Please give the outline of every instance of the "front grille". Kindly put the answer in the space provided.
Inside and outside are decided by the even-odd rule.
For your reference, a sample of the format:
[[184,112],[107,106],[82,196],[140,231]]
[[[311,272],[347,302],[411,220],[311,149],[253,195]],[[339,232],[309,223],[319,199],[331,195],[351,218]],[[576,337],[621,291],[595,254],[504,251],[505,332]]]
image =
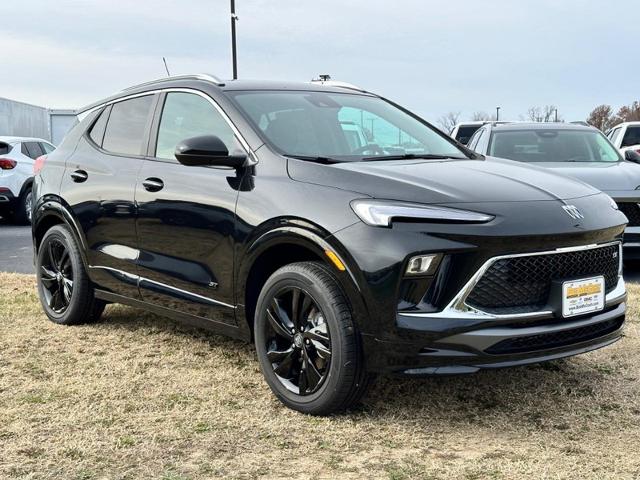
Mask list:
[[628,226],[640,226],[640,206],[636,203],[626,202],[622,202],[617,204],[620,211],[625,214],[629,221]]
[[484,351],[489,354],[499,355],[531,352],[536,350],[557,348],[591,340],[604,336],[617,330],[621,327],[625,317],[621,317],[594,324],[568,330],[509,339],[503,340]]
[[500,259],[493,263],[483,275],[467,297],[466,304],[488,313],[499,314],[512,314],[533,312],[539,310],[548,303],[552,282],[556,280],[575,279],[604,276],[606,294],[616,287],[618,280],[619,260],[618,256],[619,248],[618,243],[597,248],[577,251]]

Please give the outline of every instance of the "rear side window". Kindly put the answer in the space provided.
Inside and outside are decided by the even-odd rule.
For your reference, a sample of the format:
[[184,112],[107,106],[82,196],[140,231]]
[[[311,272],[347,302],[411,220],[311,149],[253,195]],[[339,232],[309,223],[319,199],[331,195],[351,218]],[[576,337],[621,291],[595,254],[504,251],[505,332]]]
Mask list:
[[97,120],[91,128],[89,135],[92,141],[98,146],[102,146],[105,129],[111,108],[112,107],[106,107],[99,116]]
[[55,149],[55,147],[47,143],[41,142],[40,145],[43,150],[46,153],[44,154],[48,154],[54,151]]
[[23,142],[22,145],[21,152],[25,155],[32,159],[35,159],[40,156],[44,154],[44,153],[39,143],[35,142]]
[[143,148],[146,144],[145,133],[147,123],[153,99],[153,95],[149,95],[115,103],[112,107],[111,112],[107,124],[102,145],[105,150],[115,153],[127,155],[142,155],[144,152]]
[[611,142],[615,144],[618,137],[620,133],[621,129],[620,126],[609,133],[609,137],[611,141]]
[[478,129],[482,127],[482,125],[472,125],[468,126],[461,126],[458,131],[456,135],[456,139],[461,143],[466,145],[469,141],[471,137]]
[[475,150],[477,146],[485,131],[486,130],[480,130],[475,133],[474,133],[469,141],[468,145],[467,145],[470,149]]
[[12,146],[4,142],[0,142],[0,155],[8,154],[12,149]]
[[640,126],[628,126],[624,137],[621,144],[621,147],[626,147],[640,144]]

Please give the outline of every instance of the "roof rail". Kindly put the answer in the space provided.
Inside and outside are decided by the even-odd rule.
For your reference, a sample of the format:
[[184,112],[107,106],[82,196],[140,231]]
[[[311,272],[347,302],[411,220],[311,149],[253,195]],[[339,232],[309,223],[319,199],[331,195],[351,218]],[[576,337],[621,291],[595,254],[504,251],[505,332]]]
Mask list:
[[308,83],[316,84],[320,84],[324,86],[338,87],[350,89],[364,92],[366,91],[362,88],[350,83],[341,81],[331,80],[331,76],[327,74],[320,74],[317,79],[313,79]]
[[220,87],[225,85],[225,83],[216,77],[210,74],[190,74],[186,75],[171,76],[146,82],[129,87],[122,90],[124,92],[132,90],[138,88],[153,85],[158,83],[162,83],[171,80],[188,80],[192,79],[201,80],[205,80],[215,84]]

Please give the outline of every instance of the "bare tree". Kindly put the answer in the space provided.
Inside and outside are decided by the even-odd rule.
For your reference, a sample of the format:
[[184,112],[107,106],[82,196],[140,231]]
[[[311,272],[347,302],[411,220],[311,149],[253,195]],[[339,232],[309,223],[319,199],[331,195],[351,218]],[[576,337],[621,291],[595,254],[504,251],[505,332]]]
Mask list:
[[447,114],[440,117],[437,122],[446,133],[448,133],[452,130],[455,125],[459,123],[461,112],[448,112]]
[[615,119],[613,114],[613,110],[611,106],[603,104],[593,109],[589,115],[587,119],[587,123],[605,132],[614,126]]
[[473,113],[472,117],[472,121],[494,121],[496,120],[496,116],[495,114],[491,115],[483,111],[477,111]]
[[[535,122],[550,122],[555,121],[557,112],[557,107],[554,105],[547,105],[543,107],[530,107],[527,112],[526,118],[530,121]],[[557,116],[558,121],[563,121],[561,116]]]
[[616,124],[618,123],[634,121],[640,121],[640,102],[635,101],[631,104],[620,108],[616,115]]

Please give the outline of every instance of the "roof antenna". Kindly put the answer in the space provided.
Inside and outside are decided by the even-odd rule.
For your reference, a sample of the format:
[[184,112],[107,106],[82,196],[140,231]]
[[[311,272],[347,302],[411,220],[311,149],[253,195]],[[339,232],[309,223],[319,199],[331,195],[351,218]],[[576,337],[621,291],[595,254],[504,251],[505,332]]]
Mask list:
[[163,56],[162,58],[166,72],[168,77],[172,77],[171,76],[167,63],[166,58]]
[[321,74],[317,76],[319,77],[318,78],[314,78],[310,81],[312,82],[316,82],[323,83],[331,81],[331,75],[327,74]]

